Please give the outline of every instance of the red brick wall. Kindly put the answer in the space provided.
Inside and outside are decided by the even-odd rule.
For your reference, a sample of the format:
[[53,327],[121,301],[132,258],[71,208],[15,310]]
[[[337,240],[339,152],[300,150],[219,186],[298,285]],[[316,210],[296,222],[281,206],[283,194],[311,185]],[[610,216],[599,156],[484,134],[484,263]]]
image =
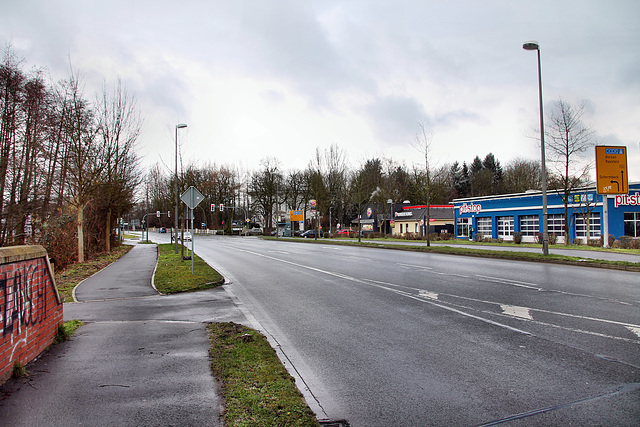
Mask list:
[[22,246],[16,247],[0,248],[0,384],[9,378],[16,362],[26,365],[44,351],[54,341],[58,326],[63,322],[63,305],[58,294],[46,251],[40,246]]

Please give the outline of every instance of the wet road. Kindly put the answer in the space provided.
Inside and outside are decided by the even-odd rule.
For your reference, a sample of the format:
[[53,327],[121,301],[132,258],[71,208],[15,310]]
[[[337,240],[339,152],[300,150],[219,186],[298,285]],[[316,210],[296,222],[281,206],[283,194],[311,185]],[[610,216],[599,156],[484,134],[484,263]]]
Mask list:
[[354,426],[423,425],[482,425],[514,418],[517,425],[599,424],[636,425],[640,415],[640,274],[587,268],[374,249],[220,236],[196,238],[196,251],[231,281],[225,287],[236,295],[242,306],[278,347],[288,368],[299,375],[301,388],[320,418],[346,418]]

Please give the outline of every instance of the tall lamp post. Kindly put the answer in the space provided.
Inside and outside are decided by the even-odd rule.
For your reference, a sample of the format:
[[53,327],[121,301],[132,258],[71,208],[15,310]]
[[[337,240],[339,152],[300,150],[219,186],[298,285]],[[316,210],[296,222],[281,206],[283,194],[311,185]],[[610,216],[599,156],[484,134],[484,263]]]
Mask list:
[[540,127],[541,155],[541,182],[543,211],[543,255],[548,255],[549,253],[548,242],[549,244],[548,229],[547,194],[547,186],[546,167],[544,133],[543,108],[541,70],[540,49],[538,41],[530,41],[523,44],[523,49],[528,50],[533,50],[537,51],[538,65],[539,95]]
[[178,209],[179,205],[178,184],[178,129],[187,127],[187,124],[177,124],[175,127],[175,171],[174,190],[175,194],[174,227],[174,234],[175,250],[175,254],[178,254]]

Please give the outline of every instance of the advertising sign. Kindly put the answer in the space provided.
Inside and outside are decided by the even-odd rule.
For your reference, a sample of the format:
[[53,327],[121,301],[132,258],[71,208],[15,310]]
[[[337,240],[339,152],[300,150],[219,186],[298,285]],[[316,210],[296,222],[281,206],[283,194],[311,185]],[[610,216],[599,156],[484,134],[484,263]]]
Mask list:
[[597,193],[605,195],[608,194],[628,194],[627,148],[623,146],[595,146],[596,160],[596,177]]

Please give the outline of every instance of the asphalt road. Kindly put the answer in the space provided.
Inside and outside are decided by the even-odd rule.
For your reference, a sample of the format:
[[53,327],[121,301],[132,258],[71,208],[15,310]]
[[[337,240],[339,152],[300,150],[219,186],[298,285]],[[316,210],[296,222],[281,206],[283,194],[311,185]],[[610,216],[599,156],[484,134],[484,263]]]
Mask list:
[[483,425],[511,420],[512,425],[637,425],[640,418],[640,274],[580,267],[329,245],[265,240],[253,237],[195,237],[196,252],[228,278],[227,290],[235,294],[241,306],[272,341],[288,369],[298,377],[301,389],[320,418],[346,419],[354,426]]

